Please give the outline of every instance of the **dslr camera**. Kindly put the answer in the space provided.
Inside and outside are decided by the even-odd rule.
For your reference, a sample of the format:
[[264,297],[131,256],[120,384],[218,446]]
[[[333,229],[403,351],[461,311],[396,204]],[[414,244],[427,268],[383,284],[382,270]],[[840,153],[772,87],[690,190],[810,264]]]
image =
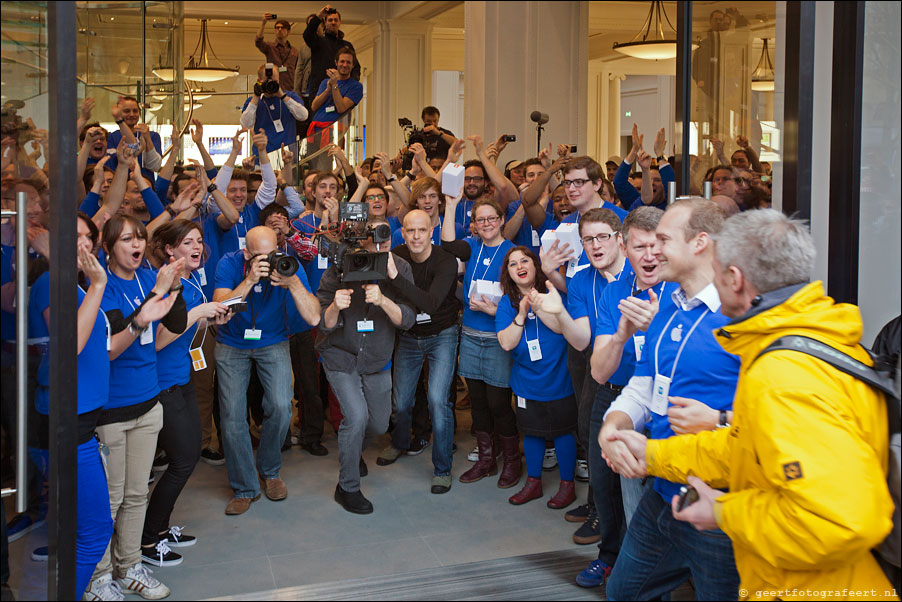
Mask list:
[[342,282],[356,282],[379,281],[387,278],[388,252],[371,253],[361,246],[361,242],[371,237],[375,243],[388,242],[391,238],[391,231],[388,224],[382,223],[371,226],[367,225],[369,206],[365,203],[341,202],[339,206],[339,223],[331,225],[326,233],[318,238],[319,254],[328,258],[339,272]]
[[[427,158],[431,158],[436,155],[440,136],[436,134],[424,132],[424,130],[415,126],[409,118],[399,118],[398,122],[404,133],[405,142],[408,147],[415,143],[420,143],[424,148]],[[412,168],[413,152],[408,150],[402,157],[402,169],[408,171]]]
[[283,277],[291,277],[299,270],[300,264],[297,258],[274,250],[265,257],[265,261],[269,262],[270,270],[270,275],[274,272]]
[[255,94],[259,96],[263,94],[275,95],[280,91],[280,84],[278,80],[274,79],[274,63],[266,63],[264,67],[264,81],[255,84]]

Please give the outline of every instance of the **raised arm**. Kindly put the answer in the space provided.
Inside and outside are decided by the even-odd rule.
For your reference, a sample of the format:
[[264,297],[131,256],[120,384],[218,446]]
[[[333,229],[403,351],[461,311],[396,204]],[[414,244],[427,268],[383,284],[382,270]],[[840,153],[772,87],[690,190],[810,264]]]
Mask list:
[[475,135],[467,137],[473,144],[477,155],[490,179],[494,185],[500,196],[502,208],[506,208],[507,204],[519,198],[519,194],[515,186],[503,174],[489,158],[486,153],[484,144],[481,136]]

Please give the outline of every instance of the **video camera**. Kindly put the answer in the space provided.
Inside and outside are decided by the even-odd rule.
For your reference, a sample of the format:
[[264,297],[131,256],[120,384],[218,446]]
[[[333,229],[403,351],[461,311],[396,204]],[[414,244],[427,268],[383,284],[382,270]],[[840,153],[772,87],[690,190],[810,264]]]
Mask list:
[[329,231],[318,237],[319,254],[328,258],[337,269],[343,282],[379,281],[387,278],[388,253],[384,252],[372,253],[365,250],[360,243],[371,237],[375,243],[388,242],[391,238],[391,231],[388,224],[382,223],[372,226],[367,225],[369,206],[365,203],[341,202],[339,206],[339,221],[337,225],[331,225]]
[[264,81],[255,84],[254,88],[255,95],[260,96],[263,94],[273,95],[278,93],[280,89],[280,84],[278,80],[274,79],[274,63],[266,63],[264,67]]
[[[424,132],[424,130],[415,126],[409,118],[399,118],[398,123],[404,132],[406,145],[409,146],[415,143],[420,143],[424,148],[426,152],[427,158],[432,158],[437,151],[440,136],[436,134]],[[403,155],[402,162],[402,169],[408,171],[412,168],[413,152],[409,150]]]

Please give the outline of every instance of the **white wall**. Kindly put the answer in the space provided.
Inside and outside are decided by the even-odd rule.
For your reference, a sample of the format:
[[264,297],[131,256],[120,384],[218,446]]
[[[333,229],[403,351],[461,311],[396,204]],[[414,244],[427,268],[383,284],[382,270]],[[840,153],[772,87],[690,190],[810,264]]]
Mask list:
[[[632,127],[634,123],[638,125],[639,131],[644,137],[644,149],[652,154],[655,135],[660,128],[664,126],[667,139],[667,155],[672,152],[673,144],[672,133],[675,108],[673,94],[675,82],[675,76],[629,75],[621,83],[619,126],[619,136],[631,136]],[[618,147],[617,154],[624,156],[628,149]]]

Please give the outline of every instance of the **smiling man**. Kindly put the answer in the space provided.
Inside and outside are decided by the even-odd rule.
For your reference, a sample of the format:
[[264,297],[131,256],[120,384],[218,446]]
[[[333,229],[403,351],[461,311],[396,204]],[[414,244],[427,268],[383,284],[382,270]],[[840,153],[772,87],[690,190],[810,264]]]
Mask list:
[[162,165],[162,152],[161,139],[158,133],[150,131],[146,124],[140,123],[140,107],[136,98],[129,96],[119,98],[118,102],[112,107],[112,116],[119,130],[111,132],[107,137],[107,153],[112,155],[106,166],[115,170],[117,163],[116,150],[124,135],[129,140],[132,136],[137,139],[139,146],[136,155],[139,164],[145,177],[153,182],[155,172],[159,171]]

